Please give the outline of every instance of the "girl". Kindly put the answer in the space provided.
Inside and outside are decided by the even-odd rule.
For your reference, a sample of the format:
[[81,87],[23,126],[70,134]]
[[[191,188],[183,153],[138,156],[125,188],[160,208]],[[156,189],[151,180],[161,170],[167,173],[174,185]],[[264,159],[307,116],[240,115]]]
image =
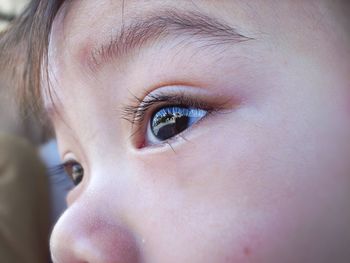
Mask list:
[[20,94],[48,116],[54,127],[64,167],[76,185],[67,198],[69,207],[57,223],[51,238],[52,259],[55,263],[94,262],[200,263],[249,262],[284,263],[319,262],[350,263],[350,136],[349,99],[350,79],[349,2],[324,0],[299,1],[289,0],[156,1],[115,0],[93,1],[33,0],[26,12],[6,34],[2,49],[8,52],[17,44],[25,54],[24,81],[20,86]]

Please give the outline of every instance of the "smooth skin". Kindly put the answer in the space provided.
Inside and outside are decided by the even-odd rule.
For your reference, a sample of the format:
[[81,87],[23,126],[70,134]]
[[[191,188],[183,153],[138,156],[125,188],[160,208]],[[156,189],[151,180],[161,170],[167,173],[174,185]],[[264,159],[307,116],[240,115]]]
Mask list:
[[[56,130],[62,161],[75,160],[84,168],[84,179],[68,195],[69,207],[57,224],[50,239],[54,263],[97,262],[193,263],[256,262],[263,263],[350,262],[350,93],[350,46],[347,22],[342,1],[298,1],[292,0],[268,1],[137,1],[83,0],[66,4],[55,19],[49,47],[49,68],[51,88],[56,111],[46,95],[45,103]],[[206,47],[208,39],[188,41],[188,36],[161,37],[117,58],[108,58],[91,67],[91,50],[134,19],[142,19],[165,9],[199,12],[209,15],[231,26],[251,40]],[[147,130],[149,119],[155,109],[149,110],[139,131],[124,119],[122,107],[139,103],[136,99],[158,92],[191,96],[218,109],[165,143],[149,141]],[[43,85],[44,94],[48,87]]]

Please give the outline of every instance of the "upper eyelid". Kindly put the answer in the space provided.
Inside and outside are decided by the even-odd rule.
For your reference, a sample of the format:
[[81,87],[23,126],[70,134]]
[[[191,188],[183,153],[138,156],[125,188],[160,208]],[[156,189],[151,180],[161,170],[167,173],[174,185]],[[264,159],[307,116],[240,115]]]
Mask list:
[[213,108],[207,103],[202,102],[200,99],[192,98],[193,96],[186,95],[185,92],[179,92],[176,94],[166,94],[162,92],[158,94],[151,94],[147,95],[144,99],[140,99],[135,96],[134,97],[139,105],[131,105],[123,107],[122,111],[123,115],[123,118],[133,124],[143,123],[147,111],[156,106],[161,107],[159,106],[173,105],[190,106],[195,108],[199,108],[209,110]]
[[73,152],[70,151],[65,153],[61,156],[64,158],[61,158],[61,165],[63,166],[67,164],[73,163],[77,163],[84,167],[84,170],[87,170],[88,167],[85,164],[84,159],[81,159],[76,156]]
[[123,118],[130,121],[132,123],[136,120],[142,120],[142,116],[140,115],[141,113],[146,111],[147,110],[152,106],[156,104],[160,104],[166,102],[170,103],[174,100],[172,96],[162,95],[158,96],[152,95],[148,95],[143,99],[141,99],[135,96],[134,97],[136,101],[137,105],[129,104],[131,105],[125,106],[124,106],[122,110],[123,114]]
[[61,157],[62,163],[63,164],[69,162],[75,161],[73,162],[78,162],[76,156],[71,152],[66,152],[62,154],[62,159]]

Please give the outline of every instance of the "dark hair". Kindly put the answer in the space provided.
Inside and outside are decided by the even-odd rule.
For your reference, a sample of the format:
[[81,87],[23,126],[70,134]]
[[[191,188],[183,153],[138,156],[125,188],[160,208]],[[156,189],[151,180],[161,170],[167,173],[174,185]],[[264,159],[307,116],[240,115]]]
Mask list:
[[17,99],[23,114],[31,113],[35,113],[37,117],[41,117],[42,102],[40,88],[40,83],[47,64],[47,53],[51,28],[54,19],[65,0],[32,0],[24,11],[0,36],[0,71],[9,73],[7,77],[13,87],[17,89]]

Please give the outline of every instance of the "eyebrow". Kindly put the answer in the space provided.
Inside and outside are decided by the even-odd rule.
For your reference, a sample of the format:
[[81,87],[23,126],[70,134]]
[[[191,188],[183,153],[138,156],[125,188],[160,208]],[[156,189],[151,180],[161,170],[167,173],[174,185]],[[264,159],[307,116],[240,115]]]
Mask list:
[[98,70],[103,64],[111,62],[111,60],[117,59],[127,55],[151,42],[159,41],[170,36],[175,37],[188,37],[188,40],[198,39],[206,42],[205,46],[229,45],[230,44],[239,43],[253,39],[238,32],[238,30],[224,22],[218,19],[199,12],[187,12],[173,9],[171,10],[163,10],[142,18],[135,18],[128,24],[123,23],[118,33],[105,43],[92,49],[87,58],[88,67],[94,72]]

